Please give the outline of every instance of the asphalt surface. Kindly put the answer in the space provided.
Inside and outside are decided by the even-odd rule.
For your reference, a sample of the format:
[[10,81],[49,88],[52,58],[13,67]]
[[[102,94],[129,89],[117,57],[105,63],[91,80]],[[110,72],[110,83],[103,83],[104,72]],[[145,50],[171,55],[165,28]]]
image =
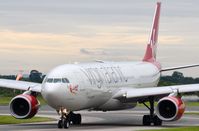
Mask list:
[[[199,115],[184,115],[181,120],[173,122],[163,122],[163,126],[159,127],[149,126],[142,126],[142,117],[143,115],[148,113],[148,111],[143,107],[136,107],[136,108],[129,110],[120,111],[106,112],[98,112],[92,111],[93,112],[83,111],[77,112],[82,114],[82,125],[76,126],[71,125],[71,126],[68,130],[83,131],[87,130],[94,131],[101,131],[99,130],[107,131],[111,131],[112,130],[117,131],[126,130],[124,131],[142,130],[153,129],[170,128],[177,127],[190,126],[194,126],[198,125],[199,127]],[[11,131],[51,131],[60,130],[62,129],[57,129],[57,121],[51,121],[53,122],[48,122],[29,124],[24,124],[4,125],[0,125],[0,130]],[[42,106],[44,107],[41,107],[39,112],[37,116],[51,117],[57,119],[59,119],[59,117],[55,111],[51,108],[47,106]],[[5,114],[5,115],[9,114],[9,107],[7,106],[0,106],[0,115]],[[199,111],[199,107],[190,107],[192,108],[187,108],[187,112],[191,111],[192,112],[197,112]]]

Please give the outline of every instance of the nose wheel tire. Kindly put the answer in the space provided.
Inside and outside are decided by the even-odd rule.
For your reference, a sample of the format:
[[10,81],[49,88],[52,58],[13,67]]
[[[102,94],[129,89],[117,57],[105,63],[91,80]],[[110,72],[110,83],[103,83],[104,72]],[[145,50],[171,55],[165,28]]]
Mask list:
[[70,121],[68,119],[64,118],[62,120],[61,118],[58,122],[58,126],[57,124],[58,128],[65,128],[65,129],[69,128],[70,124]]
[[57,126],[59,127],[57,128],[65,128],[65,129],[69,128],[69,127],[71,123],[75,125],[80,125],[82,120],[81,115],[79,114],[75,114],[72,112],[70,112],[70,113],[66,115],[67,114],[62,115],[59,121],[58,122]]
[[70,124],[70,121],[68,119],[64,119],[64,127],[65,129],[69,128]]
[[63,121],[60,119],[58,122],[58,126],[57,124],[58,128],[63,128]]

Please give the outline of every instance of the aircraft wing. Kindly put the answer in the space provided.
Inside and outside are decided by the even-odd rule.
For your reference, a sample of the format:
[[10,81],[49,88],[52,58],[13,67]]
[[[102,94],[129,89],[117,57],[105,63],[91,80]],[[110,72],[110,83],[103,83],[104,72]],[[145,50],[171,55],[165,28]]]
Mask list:
[[13,89],[24,90],[29,90],[37,92],[39,92],[40,94],[41,90],[41,84],[32,82],[19,81],[13,80],[4,79],[0,79],[0,87]]
[[166,95],[174,93],[190,93],[199,92],[199,84],[189,84],[187,85],[182,85],[170,86],[158,87],[136,88],[122,88],[114,97],[115,99],[124,100],[129,100],[139,98],[143,98],[151,96],[157,96]]
[[188,68],[195,67],[199,66],[199,64],[193,64],[189,65],[179,66],[174,67],[170,67],[161,69],[161,72],[165,71],[169,71],[173,70],[180,69]]

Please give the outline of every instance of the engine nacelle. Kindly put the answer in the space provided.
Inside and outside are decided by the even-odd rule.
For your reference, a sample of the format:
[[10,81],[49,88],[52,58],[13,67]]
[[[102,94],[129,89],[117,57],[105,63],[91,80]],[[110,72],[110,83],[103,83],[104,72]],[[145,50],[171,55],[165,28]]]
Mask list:
[[39,108],[39,102],[36,98],[35,96],[23,94],[21,95],[19,95],[13,98],[10,103],[10,107],[11,115],[16,118],[19,119],[25,119],[32,118],[37,112]]
[[177,97],[169,96],[167,97],[165,97],[159,100],[157,105],[156,112],[157,115],[161,120],[166,121],[175,121],[181,118],[184,113],[185,109],[185,105],[181,98]]

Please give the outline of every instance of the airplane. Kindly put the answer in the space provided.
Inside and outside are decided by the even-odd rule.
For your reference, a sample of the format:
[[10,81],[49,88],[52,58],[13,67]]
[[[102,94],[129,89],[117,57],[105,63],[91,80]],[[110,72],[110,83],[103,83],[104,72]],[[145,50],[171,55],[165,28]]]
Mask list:
[[[161,3],[157,2],[151,31],[149,41],[147,45],[145,54],[142,60],[137,62],[128,61],[126,62],[119,62],[97,61],[89,63],[85,63],[67,64],[56,67],[49,72],[41,84],[32,82],[28,82],[17,80],[0,79],[0,87],[23,90],[23,94],[18,95],[12,99],[9,105],[11,114],[14,117],[18,119],[28,119],[33,117],[37,114],[39,107],[39,102],[36,95],[41,94],[48,105],[55,109],[60,116],[57,124],[58,128],[68,128],[71,124],[76,125],[80,125],[82,121],[81,114],[74,114],[75,111],[83,110],[104,111],[112,111],[136,108],[137,103],[143,103],[149,110],[149,115],[143,115],[143,125],[148,126],[152,125],[157,126],[161,126],[163,121],[174,121],[178,120],[182,117],[185,110],[185,105],[181,98],[182,93],[192,93],[199,92],[199,84],[178,85],[174,86],[157,87],[160,77],[162,72],[166,71],[199,66],[199,64],[195,64],[175,67],[162,68],[160,63],[156,59],[156,51],[158,39],[159,22]],[[157,102],[157,106],[153,105],[156,100]],[[149,101],[149,105],[145,104]]]

